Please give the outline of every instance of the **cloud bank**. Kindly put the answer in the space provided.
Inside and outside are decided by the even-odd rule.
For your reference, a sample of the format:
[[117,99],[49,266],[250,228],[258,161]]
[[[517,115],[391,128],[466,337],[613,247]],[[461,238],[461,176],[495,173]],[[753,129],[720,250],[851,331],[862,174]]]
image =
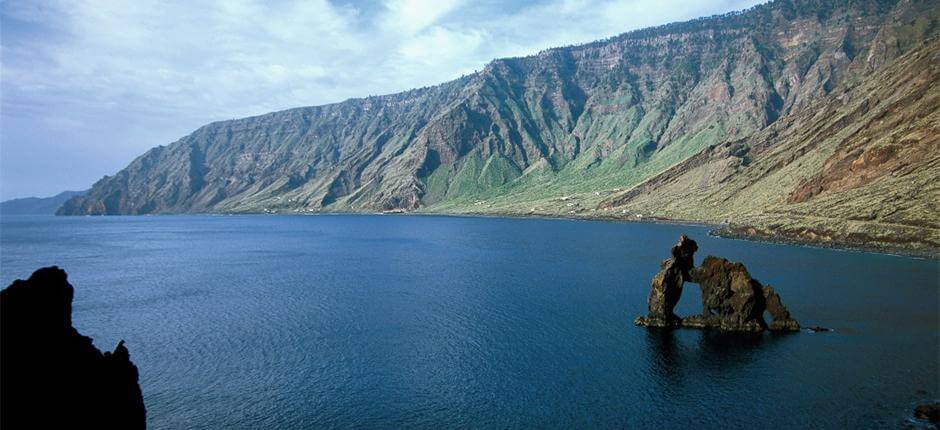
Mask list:
[[30,195],[51,195],[65,189],[84,189],[105,174],[112,174],[150,147],[170,143],[208,122],[260,114],[293,107],[322,104],[437,84],[478,70],[494,58],[532,54],[549,47],[589,42],[639,28],[747,8],[761,1],[749,0],[720,0],[693,2],[682,0],[575,0],[501,1],[495,0],[279,1],[221,0],[216,2],[75,0],[58,2],[8,1],[0,3],[0,200]]

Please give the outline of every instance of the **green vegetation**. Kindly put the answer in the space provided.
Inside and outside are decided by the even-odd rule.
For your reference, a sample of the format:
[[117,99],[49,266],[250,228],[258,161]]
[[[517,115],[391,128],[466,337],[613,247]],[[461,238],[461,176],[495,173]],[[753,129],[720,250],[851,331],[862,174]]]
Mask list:
[[[396,210],[447,213],[529,214],[564,216],[685,219],[715,222],[730,218],[767,226],[786,216],[809,216],[820,208],[803,211],[806,201],[770,207],[790,193],[809,196],[808,201],[848,207],[836,197],[814,191],[829,186],[833,196],[852,195],[873,205],[847,185],[868,181],[867,177],[830,178],[823,173],[851,157],[837,145],[874,120],[867,116],[834,108],[837,104],[850,105],[847,90],[863,84],[890,90],[900,85],[883,74],[875,83],[869,78],[936,36],[938,8],[930,2],[900,2],[892,0],[780,1],[759,5],[747,11],[637,31],[585,45],[551,49],[529,57],[494,60],[481,72],[433,87],[210,124],[175,143],[149,151],[114,176],[99,181],[85,197],[73,199],[60,209],[61,214],[116,214],[226,212],[292,213]],[[924,128],[923,120],[894,123],[871,141],[901,142],[895,132],[911,124]],[[783,138],[798,127],[840,129],[824,137]],[[907,224],[935,225],[937,211],[912,212]],[[734,143],[751,149],[711,159]],[[849,212],[835,211],[834,219],[846,220]],[[933,159],[920,153],[913,165]],[[858,100],[880,101],[868,95],[857,95]],[[872,185],[890,182],[883,174]],[[901,112],[902,103],[885,112]],[[862,143],[852,151],[870,149]]]

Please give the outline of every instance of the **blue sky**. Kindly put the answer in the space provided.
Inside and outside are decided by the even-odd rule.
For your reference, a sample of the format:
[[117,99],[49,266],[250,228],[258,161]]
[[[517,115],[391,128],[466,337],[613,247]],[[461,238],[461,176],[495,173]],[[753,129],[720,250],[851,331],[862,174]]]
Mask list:
[[478,70],[494,58],[532,54],[549,47],[588,42],[639,28],[747,8],[761,0],[517,0],[255,1],[241,0],[197,1],[4,1],[0,2],[0,200],[26,196],[48,196],[67,189],[84,189],[105,175],[112,175],[150,147],[170,143],[208,122],[260,114],[293,107],[331,103],[354,97],[391,93],[446,81]]

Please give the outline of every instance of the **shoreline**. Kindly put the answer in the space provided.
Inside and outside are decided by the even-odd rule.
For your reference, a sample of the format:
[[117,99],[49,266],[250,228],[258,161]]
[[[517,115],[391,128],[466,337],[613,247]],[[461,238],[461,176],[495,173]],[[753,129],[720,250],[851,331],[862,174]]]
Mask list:
[[730,240],[738,240],[813,248],[837,250],[846,252],[867,253],[873,253],[892,256],[940,261],[940,253],[902,248],[886,247],[875,245],[836,241],[829,242],[815,241],[802,241],[781,236],[753,235],[740,234],[718,230],[709,231],[710,235]]
[[430,212],[409,212],[389,215],[421,215],[496,218],[541,219],[552,219],[613,222],[632,224],[659,224],[702,227],[709,228],[708,235],[731,240],[736,240],[834,250],[849,252],[872,253],[901,257],[934,260],[940,260],[940,251],[933,252],[925,250],[919,250],[896,247],[889,247],[840,241],[825,242],[821,241],[806,241],[789,238],[785,236],[751,235],[731,232],[727,230],[728,224],[723,224],[685,220],[677,220],[662,218],[625,219],[613,216],[571,216],[536,214],[531,215],[517,214],[442,213]]
[[[782,235],[754,234],[737,233],[729,230],[729,224],[714,223],[698,221],[651,217],[640,219],[631,219],[613,216],[593,215],[568,216],[557,214],[523,214],[507,212],[475,213],[419,211],[399,211],[377,212],[355,211],[330,211],[297,213],[235,212],[173,213],[131,215],[83,215],[87,216],[182,216],[189,215],[222,216],[240,215],[251,216],[324,216],[338,215],[423,216],[493,218],[518,219],[547,219],[622,223],[633,224],[662,224],[684,226],[706,227],[710,236],[733,240],[739,240],[853,252],[874,253],[878,254],[940,261],[940,250],[931,251],[840,241],[817,241],[793,239]],[[48,215],[58,217],[82,217],[82,215]]]

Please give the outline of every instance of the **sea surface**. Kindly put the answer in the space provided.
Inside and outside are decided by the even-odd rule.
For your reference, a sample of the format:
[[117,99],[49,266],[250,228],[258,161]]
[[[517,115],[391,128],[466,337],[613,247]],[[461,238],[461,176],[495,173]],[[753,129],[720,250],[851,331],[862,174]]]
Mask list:
[[[45,265],[64,267],[75,290],[73,324],[102,350],[110,350],[123,338],[140,373],[150,429],[252,428],[688,428],[892,428],[910,425],[915,404],[940,397],[938,376],[940,285],[936,260],[711,238],[704,227],[537,219],[351,215],[347,216],[207,216],[95,217],[9,216],[0,218],[0,281],[5,285]],[[745,263],[755,279],[773,285],[800,324],[831,327],[830,333],[727,335],[691,330],[665,331],[635,327],[632,320],[645,312],[650,280],[682,232],[698,241],[697,263],[709,253]],[[701,309],[697,285],[687,283],[678,314],[691,314]]]

